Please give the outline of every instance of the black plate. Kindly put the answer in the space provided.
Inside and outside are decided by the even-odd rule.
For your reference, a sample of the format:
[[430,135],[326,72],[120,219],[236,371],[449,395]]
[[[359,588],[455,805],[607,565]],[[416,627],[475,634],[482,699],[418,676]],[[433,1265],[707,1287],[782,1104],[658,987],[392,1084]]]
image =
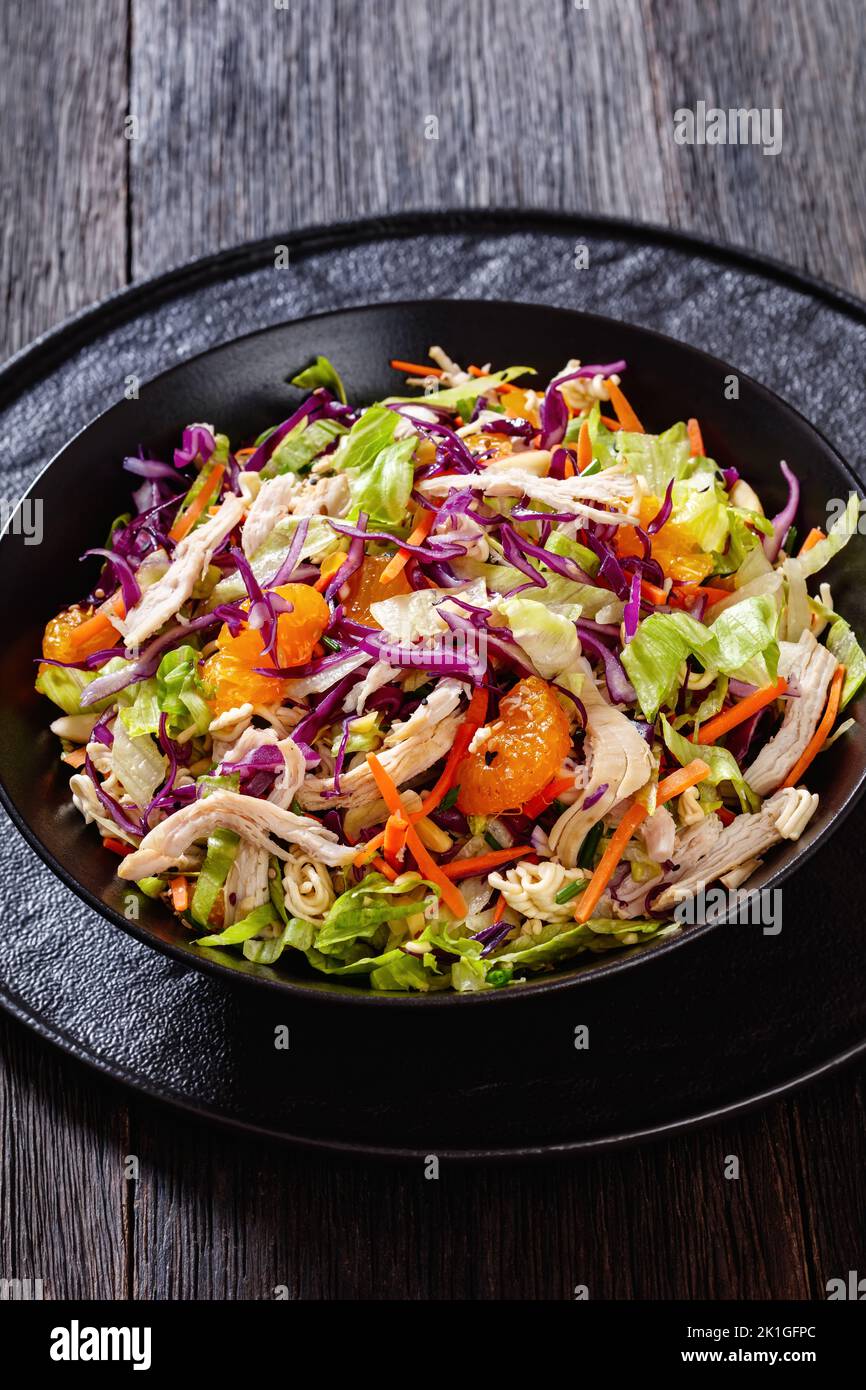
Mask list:
[[[666,1134],[755,1106],[862,1054],[866,1045],[866,936],[862,924],[862,808],[784,884],[784,931],[774,938],[748,926],[711,930],[673,952],[656,951],[638,968],[584,974],[580,989],[523,990],[520,1007],[429,1007],[410,999],[399,1014],[350,997],[323,1009],[320,995],[232,987],[237,976],[202,972],[145,944],[78,900],[13,831],[0,835],[0,1005],[66,1052],[139,1091],[217,1121],[302,1144],[365,1153],[480,1157],[572,1153]],[[785,267],[692,237],[600,218],[528,212],[422,213],[278,236],[291,249],[291,270],[275,272],[273,239],[233,248],[112,296],[32,345],[0,371],[0,486],[8,499],[18,498],[67,438],[122,396],[126,377],[153,378],[166,366],[236,337],[238,330],[274,326],[322,309],[431,296],[516,300],[607,313],[697,344],[742,367],[798,407],[858,466],[862,440],[860,388],[866,345],[866,306]],[[290,1026],[291,1050],[275,1051],[273,1028]],[[588,248],[591,271],[574,272],[575,243]],[[574,1028],[589,1025],[590,1049],[575,1051]],[[410,349],[402,343],[387,343],[387,356]]]
[[[705,927],[632,951],[579,958],[572,967],[507,990],[470,995],[382,996],[358,982],[326,980],[285,956],[278,967],[255,966],[238,953],[194,947],[183,925],[158,902],[142,900],[136,922],[124,915],[130,887],[117,878],[95,830],[69,809],[68,776],[48,727],[55,708],[32,691],[33,660],[46,619],[92,586],[99,561],[82,571],[78,556],[108,533],[112,519],[129,506],[130,479],[118,462],[142,443],[149,457],[169,458],[186,423],[210,420],[237,442],[247,442],[289,413],[303,397],[289,379],[319,352],[329,357],[342,373],[350,400],[365,403],[402,389],[401,378],[386,365],[396,349],[415,361],[431,343],[445,343],[465,361],[528,362],[545,382],[572,356],[602,361],[626,358],[629,396],[648,429],[657,432],[688,413],[700,417],[707,451],[724,467],[739,465],[773,514],[786,496],[778,459],[786,458],[802,480],[800,523],[825,522],[828,498],[845,497],[857,481],[827,441],[789,405],[730,365],[650,330],[584,313],[502,301],[431,301],[390,304],[339,311],[259,331],[191,359],[144,384],[137,398],[116,404],[79,433],[52,461],[27,494],[31,506],[41,502],[45,519],[43,544],[34,547],[12,528],[0,544],[0,592],[16,593],[0,661],[0,761],[4,802],[29,841],[68,885],[122,929],[204,968],[232,972],[256,983],[340,998],[360,995],[370,1001],[433,1006],[516,1000],[529,989],[544,992],[682,948]],[[753,881],[755,889],[778,884],[840,824],[866,779],[866,742],[860,724],[810,772],[809,784],[821,793],[820,810],[801,841],[775,849]],[[841,608],[858,631],[866,631],[866,547],[851,545],[828,573]],[[735,376],[739,396],[729,399]]]

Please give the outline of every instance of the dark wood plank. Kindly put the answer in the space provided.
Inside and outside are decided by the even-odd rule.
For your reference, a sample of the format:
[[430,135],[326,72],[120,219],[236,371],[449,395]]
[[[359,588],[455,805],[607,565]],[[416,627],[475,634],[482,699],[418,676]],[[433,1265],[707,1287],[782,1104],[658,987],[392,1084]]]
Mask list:
[[3,62],[0,107],[2,177],[0,181],[0,282],[4,311],[0,334],[0,354],[7,355],[78,308],[125,283],[125,205],[127,144],[123,132],[126,97],[126,0],[92,0],[87,5],[58,3],[54,0],[30,0],[26,7],[0,5],[0,52]]
[[[76,309],[123,284],[126,273],[125,240],[126,142],[122,135],[126,96],[126,0],[93,0],[87,6],[32,0],[26,6],[0,6],[0,127],[4,133],[0,148],[0,289],[4,310],[0,334],[0,351],[5,356]],[[0,1273],[3,1277],[43,1279],[45,1297],[122,1297],[126,1287],[123,1156],[125,1113],[117,1098],[97,1088],[90,1075],[5,1017],[0,1019],[0,1121],[3,1131],[0,1189]]]
[[[866,27],[861,0],[832,0],[817,5],[810,0],[729,0],[723,5],[644,0],[659,146],[664,160],[666,211],[673,224],[773,255],[861,295],[866,294],[866,197],[861,146],[866,110],[862,73],[866,54]],[[694,109],[699,100],[720,108],[780,108],[782,113],[782,149],[776,156],[765,156],[758,147],[677,145],[673,139],[673,114],[679,107]]]

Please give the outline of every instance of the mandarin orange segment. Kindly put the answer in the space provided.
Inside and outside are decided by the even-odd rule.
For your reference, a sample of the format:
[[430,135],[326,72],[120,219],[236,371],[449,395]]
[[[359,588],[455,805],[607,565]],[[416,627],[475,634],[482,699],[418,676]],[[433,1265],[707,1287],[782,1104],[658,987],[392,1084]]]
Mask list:
[[510,456],[513,451],[513,442],[508,436],[498,433],[478,433],[464,437],[464,442],[472,456],[486,463],[495,461]]
[[[652,555],[659,563],[665,575],[681,582],[690,581],[698,582],[714,571],[714,563],[712,557],[704,553],[687,527],[668,522],[652,538]],[[617,544],[618,553],[623,556],[642,556],[643,548],[633,528],[623,526],[618,533]],[[641,500],[640,513],[641,526],[645,529],[661,508],[661,500],[652,496],[646,496]]]
[[216,652],[201,664],[200,671],[201,679],[215,717],[248,702],[254,705],[270,705],[281,701],[286,683],[280,678],[262,676],[227,650],[223,649]]
[[370,613],[370,605],[393,597],[412,593],[412,588],[403,570],[388,583],[381,583],[381,575],[391,557],[385,556],[367,556],[360,568],[348,580],[349,595],[344,602],[344,610],[347,616],[358,623],[376,628],[380,627]]
[[74,605],[49,620],[44,632],[42,643],[42,653],[45,658],[61,661],[75,661],[108,647],[121,639],[116,632],[113,638],[104,631],[99,631],[92,637],[77,644],[72,642],[72,636],[76,629],[93,616],[93,608],[80,605]]
[[455,780],[461,785],[456,805],[465,814],[491,815],[518,808],[548,784],[558,773],[571,748],[568,718],[550,686],[540,678],[534,676],[520,681],[502,700],[498,718],[491,726],[491,735],[459,766]]
[[323,596],[308,584],[285,584],[273,591],[293,604],[292,611],[279,614],[277,620],[277,661],[263,654],[263,640],[260,630],[245,626],[234,638],[227,625],[223,625],[216,639],[218,648],[242,665],[287,667],[302,665],[310,659],[319,640],[330,620],[330,609]]

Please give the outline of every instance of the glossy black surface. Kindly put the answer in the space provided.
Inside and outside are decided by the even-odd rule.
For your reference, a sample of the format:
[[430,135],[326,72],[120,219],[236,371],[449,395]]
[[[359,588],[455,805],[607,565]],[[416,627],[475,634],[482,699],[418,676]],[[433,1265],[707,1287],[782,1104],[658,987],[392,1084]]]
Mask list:
[[[638,969],[616,964],[481,998],[395,1000],[330,992],[327,982],[235,990],[236,962],[203,976],[174,921],[157,909],[137,925],[144,940],[181,954],[172,961],[119,931],[111,863],[68,804],[47,722],[52,710],[30,695],[31,660],[43,618],[74,596],[76,556],[126,503],[126,481],[117,460],[139,441],[164,452],[189,418],[212,418],[238,438],[285,414],[296,395],[285,379],[316,350],[334,356],[355,396],[372,396],[399,386],[385,364],[391,355],[416,355],[436,340],[467,357],[530,361],[549,374],[569,355],[630,358],[629,393],[650,429],[690,412],[700,415],[709,450],[759,479],[770,507],[782,500],[775,464],[784,455],[803,477],[805,517],[823,520],[828,496],[846,493],[851,478],[831,449],[796,414],[741,377],[739,402],[724,401],[724,368],[678,344],[626,327],[564,315],[551,308],[466,303],[395,305],[282,326],[184,365],[111,410],[65,450],[33,491],[45,499],[45,544],[31,549],[12,536],[0,543],[0,583],[13,595],[3,656],[0,752],[8,792],[63,872],[109,919],[81,907],[12,837],[0,844],[5,911],[0,939],[0,982],[4,1004],[67,1049],[142,1089],[222,1119],[300,1140],[393,1152],[522,1152],[614,1142],[745,1104],[827,1066],[863,1041],[866,957],[860,925],[860,812],[784,885],[785,926],[778,938],[727,925],[645,954]],[[846,423],[851,371],[840,382],[839,363],[859,361],[864,339],[861,313],[826,293],[723,253],[614,226],[596,227],[590,239],[608,307],[713,345],[777,384],[827,426]],[[151,375],[173,356],[279,312],[267,298],[267,247],[217,257],[148,292],[136,289],[19,360],[0,379],[10,476],[67,420],[86,418],[86,402],[119,397],[126,371]],[[562,219],[472,237],[461,215],[458,230],[384,240],[375,228],[338,234],[311,252],[306,276],[284,293],[285,311],[426,285],[432,290],[582,302],[583,282],[533,272],[540,242],[566,260],[576,232]],[[816,836],[834,823],[863,776],[862,729],[821,761],[828,794]],[[853,545],[830,574],[839,604],[863,627],[863,563]],[[273,1027],[290,1024],[293,1051],[274,1054]],[[590,1025],[591,1051],[576,1053],[571,1040],[578,1023]]]

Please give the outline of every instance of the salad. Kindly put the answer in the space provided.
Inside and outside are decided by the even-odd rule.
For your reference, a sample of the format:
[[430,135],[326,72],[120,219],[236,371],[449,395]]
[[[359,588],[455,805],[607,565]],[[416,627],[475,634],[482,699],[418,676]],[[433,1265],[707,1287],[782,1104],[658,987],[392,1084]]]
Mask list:
[[205,950],[232,948],[262,966],[283,962],[390,991],[501,989],[582,953],[625,949],[683,930],[680,908],[713,884],[736,893],[775,844],[801,836],[819,801],[807,785],[811,762],[854,721],[839,717],[866,678],[866,657],[825,583],[809,584],[858,528],[857,494],[832,526],[797,534],[798,479],[782,461],[789,500],[770,518],[747,479],[708,458],[696,419],[649,434],[621,389],[626,363],[568,364],[544,386],[527,367],[462,367],[433,347],[428,365],[395,361],[395,395],[364,408],[350,403],[336,369],[322,357],[294,379],[304,403],[243,448],[208,424],[190,424],[169,462],[140,454],[122,461],[139,486],[103,544],[84,553],[99,563],[92,591],[48,622],[35,686],[63,711],[54,721],[75,807],[98,831],[131,895],[164,899]]

